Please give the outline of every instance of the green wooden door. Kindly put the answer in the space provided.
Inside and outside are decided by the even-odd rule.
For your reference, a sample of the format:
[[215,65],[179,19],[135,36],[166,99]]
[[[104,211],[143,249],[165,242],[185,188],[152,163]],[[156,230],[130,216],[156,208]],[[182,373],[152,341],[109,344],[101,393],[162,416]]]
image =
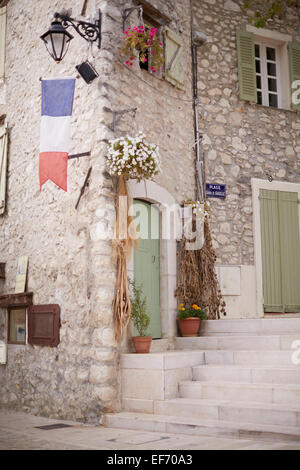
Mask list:
[[295,312],[300,311],[300,254],[299,231],[298,202],[298,194],[291,192],[285,192],[265,190],[260,189],[260,200],[261,235],[262,243],[262,261],[263,283],[264,307],[264,312]]
[[[136,200],[134,202],[137,225],[141,234],[139,241],[138,249],[134,249],[134,278],[136,283],[143,285],[143,293],[146,298],[148,312],[151,318],[148,333],[154,338],[161,338],[160,300],[160,251],[159,226],[160,222],[159,211],[156,207],[144,201]],[[138,334],[135,330],[134,335]]]

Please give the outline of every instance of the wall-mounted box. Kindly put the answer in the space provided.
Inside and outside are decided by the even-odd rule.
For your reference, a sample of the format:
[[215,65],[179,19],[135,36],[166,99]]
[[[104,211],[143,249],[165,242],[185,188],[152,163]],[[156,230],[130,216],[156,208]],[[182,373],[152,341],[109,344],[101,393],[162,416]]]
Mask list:
[[241,267],[236,265],[228,265],[222,266],[216,266],[216,270],[218,277],[221,291],[223,295],[234,296],[239,296],[241,293]]
[[7,344],[2,341],[0,341],[0,364],[6,364],[7,360]]

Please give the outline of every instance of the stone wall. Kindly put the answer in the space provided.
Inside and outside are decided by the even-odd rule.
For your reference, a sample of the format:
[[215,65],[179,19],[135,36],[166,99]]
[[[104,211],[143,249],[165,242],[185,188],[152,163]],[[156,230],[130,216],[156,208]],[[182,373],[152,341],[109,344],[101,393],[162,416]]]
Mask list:
[[[114,197],[111,179],[104,175],[104,154],[107,136],[102,129],[104,118],[103,108],[108,102],[100,81],[88,86],[81,79],[77,79],[71,128],[72,134],[70,154],[91,150],[91,157],[71,160],[68,165],[68,193],[64,192],[48,181],[40,192],[38,176],[39,136],[41,88],[40,77],[75,76],[75,66],[87,57],[87,43],[75,34],[69,52],[62,63],[58,65],[51,59],[39,37],[48,27],[55,11],[69,7],[68,2],[44,0],[37,6],[35,1],[31,0],[22,5],[17,1],[11,0],[8,7],[6,66],[6,112],[10,134],[7,203],[7,212],[0,220],[1,261],[6,261],[6,280],[0,284],[1,292],[13,292],[18,256],[29,255],[28,290],[34,291],[34,304],[59,303],[61,310],[60,345],[56,348],[9,345],[7,366],[0,366],[1,394],[0,400],[2,405],[45,415],[92,421],[98,419],[104,409],[114,410],[119,408],[118,392],[117,347],[114,338],[111,306],[115,269],[111,261],[111,248],[109,240],[99,240],[96,236],[99,222],[103,227],[114,225]],[[110,33],[104,17],[103,28],[103,50],[94,49],[96,67],[107,77],[112,67],[112,61],[105,48]],[[75,204],[90,165],[93,169],[90,184],[76,211]],[[80,13],[82,1],[72,1],[73,15]],[[1,322],[4,326],[6,312],[2,309]]]
[[[141,130],[147,135],[147,140],[159,145],[163,171],[156,181],[164,187],[180,202],[184,199],[194,197],[195,185],[194,175],[193,126],[189,32],[189,2],[152,2],[171,18],[170,27],[181,33],[184,40],[186,66],[185,91],[179,91],[171,85],[136,66],[130,71],[120,60],[119,49],[122,39],[121,9],[132,4],[124,1],[89,1],[87,14],[92,14],[100,7],[103,14],[101,51],[93,47],[94,63],[100,77],[88,87],[80,77],[76,81],[73,114],[71,124],[71,141],[70,154],[91,150],[91,156],[72,160],[68,163],[68,193],[64,192],[50,182],[46,183],[40,192],[38,176],[39,133],[41,88],[39,77],[75,76],[75,66],[87,57],[87,43],[75,33],[67,55],[61,64],[57,65],[46,51],[39,37],[48,28],[54,12],[70,6],[68,2],[41,0],[38,9],[34,0],[29,0],[22,5],[16,0],[10,0],[8,7],[6,66],[6,102],[1,104],[1,110],[5,108],[10,134],[7,203],[7,213],[0,218],[1,261],[6,262],[6,279],[0,282],[0,293],[13,293],[18,256],[29,255],[28,291],[34,291],[34,304],[58,303],[61,308],[60,344],[55,348],[32,346],[8,345],[8,364],[0,366],[0,405],[48,416],[86,421],[98,421],[104,410],[117,411],[120,407],[118,357],[118,347],[114,339],[112,305],[116,269],[111,258],[111,235],[113,231],[115,214],[113,181],[105,171],[105,152],[108,139]],[[137,107],[136,118],[126,114],[112,133],[112,111],[122,110],[128,107]],[[91,180],[76,211],[75,205],[90,165],[92,169]],[[6,311],[0,308],[0,331],[3,339],[7,327]],[[81,12],[82,0],[74,0],[72,16],[77,16]],[[134,23],[137,19],[134,13],[129,20]]]
[[[198,65],[199,119],[203,140],[203,150],[206,162],[207,183],[225,183],[227,187],[227,196],[225,200],[211,200],[212,206],[211,226],[218,264],[254,265],[254,245],[253,236],[251,178],[267,179],[270,174],[277,181],[299,182],[300,172],[299,160],[300,146],[300,119],[298,113],[291,111],[266,107],[239,100],[236,36],[236,30],[246,28],[254,11],[243,9],[243,0],[236,1],[228,0],[194,0],[194,11],[195,29],[204,32],[208,38],[207,42],[198,49]],[[282,20],[270,21],[266,28],[292,35],[294,41],[300,41],[299,30],[299,17],[289,10],[287,16]]]

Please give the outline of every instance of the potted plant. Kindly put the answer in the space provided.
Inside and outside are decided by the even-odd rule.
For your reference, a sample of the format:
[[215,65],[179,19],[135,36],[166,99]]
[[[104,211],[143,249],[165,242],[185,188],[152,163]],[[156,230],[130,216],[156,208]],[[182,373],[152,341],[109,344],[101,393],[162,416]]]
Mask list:
[[130,67],[132,67],[134,59],[138,56],[140,61],[145,63],[150,57],[150,71],[153,73],[162,68],[164,62],[163,51],[163,45],[158,36],[158,29],[154,27],[152,28],[146,28],[143,26],[134,26],[124,31],[123,45],[120,51],[121,55],[124,55],[126,59],[125,64]]
[[146,298],[143,296],[143,292],[142,285],[138,285],[133,281],[130,282],[132,288],[131,309],[131,316],[134,326],[140,335],[132,337],[132,339],[136,354],[137,353],[149,353],[151,345],[152,340],[152,336],[147,336],[147,329],[149,325],[150,321],[150,317],[147,312]]
[[195,304],[190,307],[185,306],[181,303],[178,309],[178,314],[177,316],[179,328],[182,336],[185,337],[193,337],[198,336],[198,332],[200,327],[200,321],[207,319],[206,311],[202,308]]

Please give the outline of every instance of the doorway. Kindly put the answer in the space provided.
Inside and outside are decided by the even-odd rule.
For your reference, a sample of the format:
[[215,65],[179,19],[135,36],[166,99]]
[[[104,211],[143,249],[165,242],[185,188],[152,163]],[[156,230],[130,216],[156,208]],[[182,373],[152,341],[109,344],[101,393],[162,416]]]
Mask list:
[[298,192],[273,190],[259,188],[260,215],[261,241],[262,276],[263,292],[263,308],[264,312],[273,312],[277,313],[300,312],[300,258],[299,223]]
[[[148,333],[154,339],[158,339],[162,337],[161,322],[160,293],[160,214],[159,210],[155,205],[143,200],[136,199],[133,201],[135,217],[137,228],[140,233],[138,247],[134,249],[134,279],[137,285],[142,285],[143,295],[146,299],[147,306],[147,310],[150,316],[150,324],[148,329]],[[135,330],[133,334],[138,334]]]

